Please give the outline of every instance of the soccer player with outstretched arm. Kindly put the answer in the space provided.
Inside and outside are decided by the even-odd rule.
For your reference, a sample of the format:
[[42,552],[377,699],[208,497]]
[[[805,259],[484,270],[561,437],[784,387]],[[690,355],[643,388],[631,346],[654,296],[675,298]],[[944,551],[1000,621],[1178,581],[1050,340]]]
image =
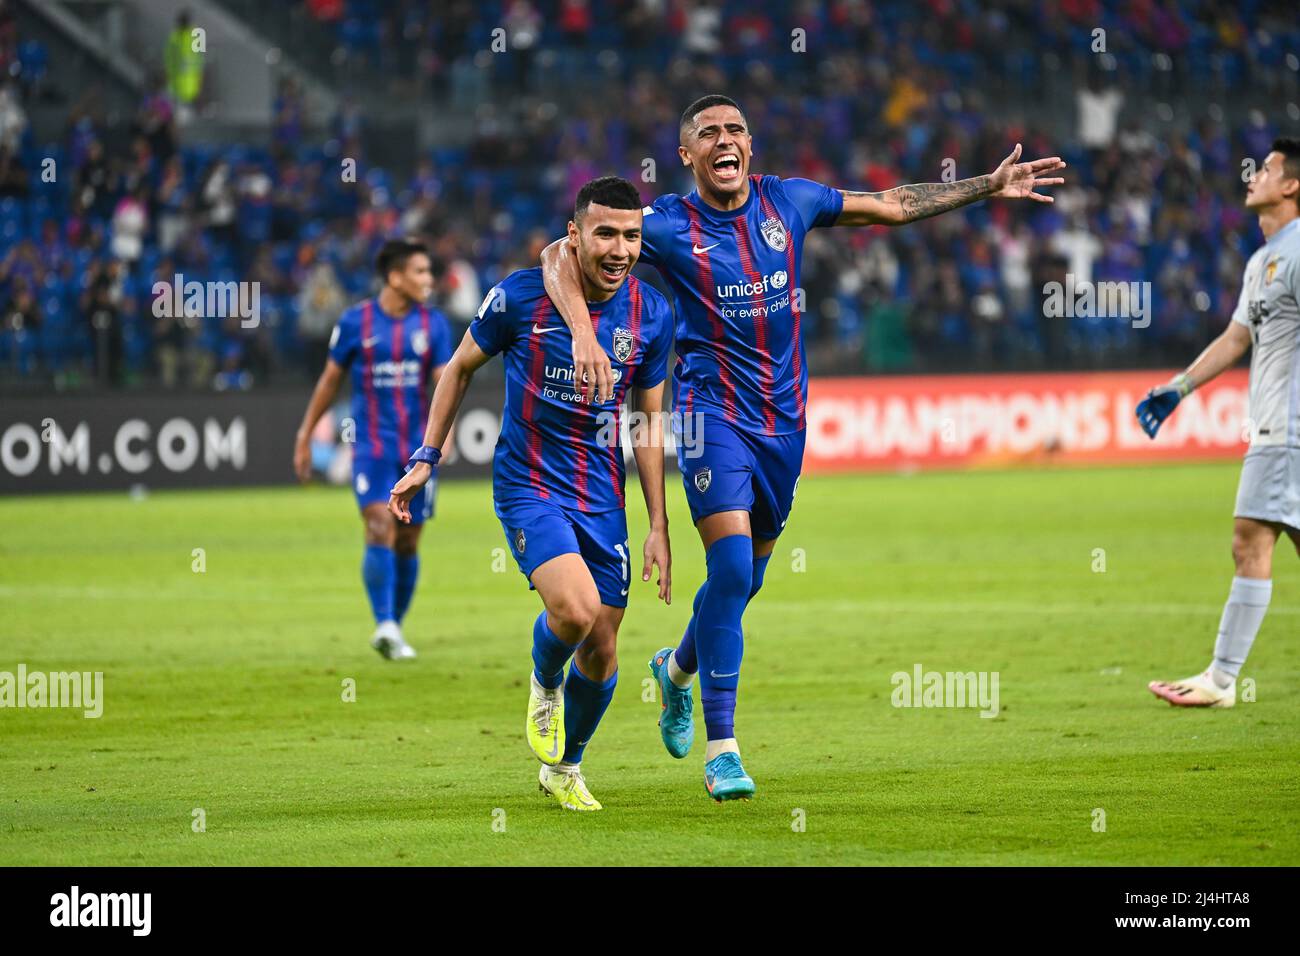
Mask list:
[[1247,262],[1239,299],[1227,328],[1187,369],[1165,385],[1151,390],[1135,412],[1151,439],[1184,396],[1219,375],[1252,349],[1249,382],[1249,447],[1243,463],[1234,512],[1232,552],[1236,570],[1221,618],[1211,664],[1201,674],[1181,680],[1150,682],[1150,692],[1174,705],[1228,708],[1236,703],[1236,682],[1266,614],[1272,595],[1272,558],[1278,538],[1284,531],[1300,553],[1300,138],[1277,139],[1247,188],[1245,206],[1257,215],[1265,241]]
[[424,522],[432,516],[435,490],[431,484],[410,525],[398,526],[387,510],[388,490],[401,475],[411,451],[420,445],[430,385],[435,385],[451,353],[451,331],[444,314],[424,304],[433,292],[431,261],[424,244],[408,238],[384,242],[375,261],[383,286],[379,294],[354,305],[342,314],[331,336],[327,362],[313,392],[296,437],[293,459],[298,478],[305,483],[311,476],[310,435],[321,417],[334,401],[347,371],[351,370],[351,413],[354,435],[352,466],[354,494],[364,523],[365,547],[361,573],[376,625],[371,644],[385,659],[396,660],[415,658],[416,652],[404,639],[400,625],[410,605],[419,573],[418,543]]
[[602,809],[587,787],[579,763],[613,695],[617,677],[616,642],[631,582],[625,508],[621,408],[629,392],[634,416],[633,448],[651,526],[643,548],[643,581],[658,567],[660,599],[671,602],[671,564],[663,479],[662,401],[672,334],[671,310],[662,295],[629,275],[641,249],[642,207],[635,188],[625,180],[607,176],[585,184],[578,194],[567,240],[579,269],[583,307],[591,314],[594,340],[613,368],[612,388],[599,403],[585,404],[575,378],[572,337],[546,294],[539,268],[515,271],[489,292],[434,394],[423,444],[411,458],[410,470],[392,490],[390,509],[403,523],[410,520],[409,503],[434,473],[442,448],[475,370],[501,353],[506,366],[506,400],[493,465],[493,503],[513,556],[545,606],[533,625],[530,692],[526,722],[527,743],[541,762],[538,785],[568,810],[591,811]]
[[[641,260],[659,267],[675,298],[677,361],[674,372],[674,422],[698,423],[696,456],[678,456],[693,520],[706,552],[707,578],[695,596],[693,615],[677,648],[664,647],[650,662],[664,698],[659,727],[666,748],[674,757],[685,757],[694,737],[691,686],[698,669],[707,739],[704,785],[714,800],[748,798],[756,789],[740,760],[733,724],[742,653],[742,614],[762,584],[767,563],[791,510],[804,452],[807,372],[801,329],[800,261],[805,235],[816,226],[903,225],[994,196],[1052,201],[1035,189],[1063,182],[1048,174],[1066,165],[1057,157],[1019,164],[1020,146],[990,174],[955,182],[907,185],[879,193],[844,191],[806,180],[749,174],[753,140],[744,115],[733,99],[711,94],[688,106],[679,123],[679,160],[692,170],[696,188],[687,196],[665,195],[644,209]],[[547,248],[542,259],[547,291],[572,329],[578,379],[592,382],[596,396],[608,394],[610,374],[602,352],[596,348],[572,253],[560,241]]]

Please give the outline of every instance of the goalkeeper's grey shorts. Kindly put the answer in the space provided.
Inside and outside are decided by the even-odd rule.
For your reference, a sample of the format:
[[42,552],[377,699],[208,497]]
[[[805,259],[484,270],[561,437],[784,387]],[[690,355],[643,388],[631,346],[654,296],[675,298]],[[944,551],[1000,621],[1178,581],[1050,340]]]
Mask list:
[[1300,448],[1283,446],[1263,446],[1249,451],[1245,457],[1238,490],[1234,516],[1278,523],[1300,530]]

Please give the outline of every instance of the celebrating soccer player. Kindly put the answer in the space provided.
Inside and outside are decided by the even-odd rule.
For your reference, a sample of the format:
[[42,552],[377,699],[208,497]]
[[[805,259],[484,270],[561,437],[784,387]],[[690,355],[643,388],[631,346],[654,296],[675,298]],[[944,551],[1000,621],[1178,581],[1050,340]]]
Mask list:
[[641,250],[642,215],[637,190],[625,180],[609,176],[586,183],[578,193],[567,240],[579,269],[581,298],[592,319],[592,335],[613,366],[612,388],[600,403],[584,404],[575,374],[571,336],[545,292],[540,269],[517,270],[490,291],[435,390],[423,446],[412,456],[410,472],[393,488],[389,509],[403,522],[410,520],[409,501],[433,475],[447,436],[473,374],[495,354],[505,355],[506,400],[493,469],[494,507],[519,568],[545,604],[533,627],[531,687],[526,722],[527,743],[541,762],[539,786],[571,811],[600,810],[579,769],[583,754],[611,700],[617,678],[616,637],[627,603],[631,562],[627,537],[620,410],[629,388],[638,429],[634,450],[651,527],[643,548],[645,581],[658,566],[660,598],[670,601],[670,555],[663,487],[664,459],[661,414],[667,359],[672,340],[671,312],[664,297],[628,274]]
[[[897,225],[923,219],[991,196],[1053,201],[1035,189],[1064,181],[1043,176],[1066,165],[1058,156],[1019,164],[1020,145],[991,174],[954,182],[905,185],[880,193],[847,192],[806,180],[749,174],[752,139],[744,114],[732,99],[715,94],[698,99],[681,115],[679,157],[693,172],[696,188],[689,196],[665,195],[643,210],[642,260],[658,267],[673,292],[677,314],[674,421],[698,422],[698,457],[678,456],[691,513],[706,552],[707,578],[695,596],[693,615],[678,648],[664,647],[650,662],[664,697],[659,730],[671,755],[684,758],[694,739],[691,686],[698,668],[707,738],[705,786],[715,800],[746,798],[756,789],[741,763],[734,731],[734,715],[742,654],[742,614],[762,584],[766,565],[791,510],[804,452],[807,371],[800,326],[803,307],[799,278],[803,240],[810,229],[821,226]],[[542,254],[546,289],[572,331],[578,381],[591,381],[597,398],[611,389],[608,361],[597,347],[571,250],[560,240]]]
[[1246,264],[1239,300],[1226,330],[1184,371],[1167,384],[1151,390],[1135,411],[1143,428],[1154,439],[1160,427],[1185,396],[1236,363],[1252,347],[1249,381],[1249,449],[1245,457],[1236,499],[1232,551],[1236,569],[1219,625],[1212,661],[1203,673],[1183,680],[1150,682],[1149,690],[1173,705],[1227,708],[1236,704],[1236,682],[1270,604],[1272,559],[1277,541],[1283,530],[1300,552],[1300,146],[1300,138],[1277,139],[1246,190],[1245,207],[1257,215],[1265,241]]
[[413,659],[417,652],[405,641],[399,625],[410,605],[419,572],[418,544],[423,523],[432,516],[435,486],[428,485],[423,503],[408,524],[399,527],[387,509],[388,489],[402,476],[409,453],[420,445],[431,381],[435,386],[451,352],[450,329],[442,313],[424,304],[434,289],[430,257],[422,243],[401,238],[383,243],[375,264],[383,285],[379,294],[347,309],[340,318],[330,338],[329,358],[313,392],[296,437],[293,467],[304,483],[311,475],[310,434],[336,397],[347,369],[352,369],[353,487],[366,530],[362,575],[376,624],[371,645],[387,659]]

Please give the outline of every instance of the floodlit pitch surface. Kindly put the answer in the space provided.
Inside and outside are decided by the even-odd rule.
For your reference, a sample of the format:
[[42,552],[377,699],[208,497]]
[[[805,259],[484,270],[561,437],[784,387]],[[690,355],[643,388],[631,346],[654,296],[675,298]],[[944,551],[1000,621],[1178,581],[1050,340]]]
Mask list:
[[[1300,864],[1300,562],[1285,539],[1278,549],[1273,606],[1246,670],[1257,698],[1230,711],[1176,711],[1147,693],[1147,680],[1185,676],[1206,664],[1232,571],[1229,544],[1237,465],[1223,465],[805,479],[760,596],[748,613],[737,732],[758,791],[752,803],[713,804],[702,787],[703,726],[691,757],[676,762],[662,750],[646,679],[650,653],[679,638],[704,566],[675,472],[670,472],[675,602],[664,609],[635,569],[616,697],[583,766],[603,813],[569,814],[536,791],[537,766],[523,740],[531,623],[540,607],[509,559],[485,483],[445,485],[424,543],[422,580],[405,630],[420,659],[389,664],[367,647],[371,626],[359,578],[362,530],[347,489],[93,495],[0,500],[0,671],[103,671],[103,717],[56,709],[0,709],[0,864]],[[895,673],[997,672],[998,716],[981,718],[979,707],[894,707]],[[645,520],[634,478],[629,484],[633,555],[639,555]]]

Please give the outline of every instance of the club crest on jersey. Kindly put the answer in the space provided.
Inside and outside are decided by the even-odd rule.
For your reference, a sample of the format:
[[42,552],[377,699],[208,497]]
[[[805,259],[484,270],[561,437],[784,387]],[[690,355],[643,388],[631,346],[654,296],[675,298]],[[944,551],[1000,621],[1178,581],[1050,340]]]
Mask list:
[[526,539],[524,530],[521,528],[516,530],[514,541],[514,545],[517,552],[522,555],[525,551],[526,547]]
[[615,329],[612,340],[614,357],[621,363],[626,363],[632,354],[634,341],[632,333],[626,328],[620,327]]
[[1264,282],[1267,286],[1274,279],[1280,260],[1275,258],[1268,262],[1265,268],[1265,275]]
[[774,250],[778,252],[784,252],[787,247],[788,237],[784,226],[780,219],[773,217],[769,217],[760,224],[760,231],[767,244]]
[[694,473],[694,484],[697,490],[701,493],[706,493],[711,484],[711,468],[705,467]]
[[427,333],[422,329],[414,330],[411,336],[411,342],[412,348],[416,355],[422,356],[428,351],[429,345],[429,341]]

